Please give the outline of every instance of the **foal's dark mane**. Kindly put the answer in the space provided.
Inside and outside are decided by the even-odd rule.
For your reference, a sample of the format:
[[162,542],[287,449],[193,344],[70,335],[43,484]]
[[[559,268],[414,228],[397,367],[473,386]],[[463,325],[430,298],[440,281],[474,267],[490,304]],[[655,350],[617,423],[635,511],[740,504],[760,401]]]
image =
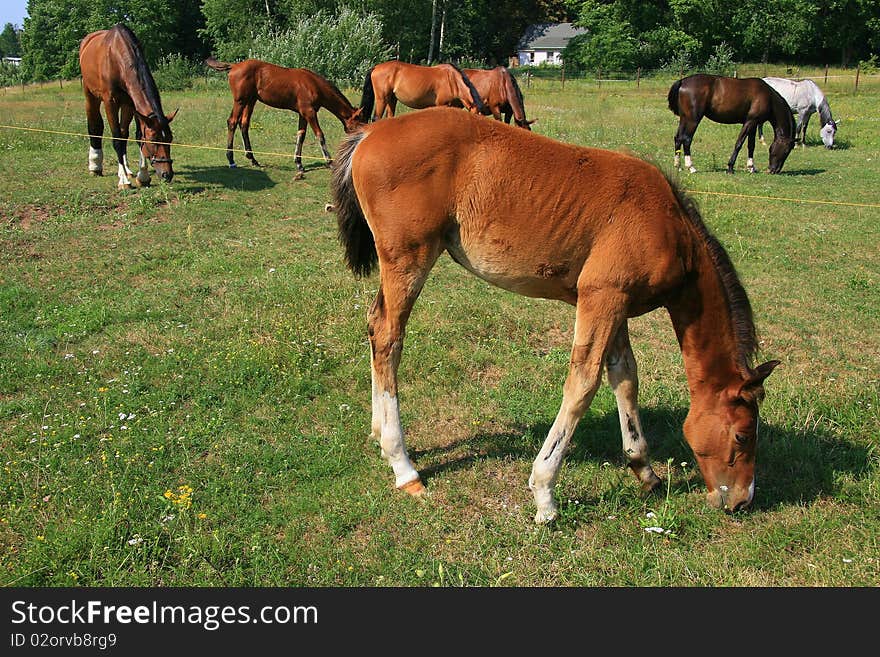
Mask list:
[[690,223],[706,248],[719,279],[731,318],[737,351],[737,363],[742,375],[747,376],[752,372],[752,365],[758,350],[758,344],[751,305],[734,267],[726,251],[715,236],[710,232],[703,221],[695,201],[684,192],[676,181],[666,174],[667,180]]
[[330,88],[347,107],[353,110],[354,108],[349,100],[333,82],[324,76],[320,76],[327,82]]
[[141,44],[133,32],[124,23],[118,23],[110,29],[119,32],[130,47],[133,55],[133,64],[136,75],[143,89],[151,108],[162,128],[163,132],[168,128],[168,123],[162,108],[159,92],[145,58]]
[[480,112],[483,112],[485,108],[480,95],[468,77],[464,72],[457,64],[450,62],[449,65],[453,67],[461,76],[466,85],[470,90],[474,103]]
[[523,115],[523,120],[527,119],[525,116],[524,103],[524,98],[515,76],[509,70],[505,68],[505,71],[511,81],[512,84]]

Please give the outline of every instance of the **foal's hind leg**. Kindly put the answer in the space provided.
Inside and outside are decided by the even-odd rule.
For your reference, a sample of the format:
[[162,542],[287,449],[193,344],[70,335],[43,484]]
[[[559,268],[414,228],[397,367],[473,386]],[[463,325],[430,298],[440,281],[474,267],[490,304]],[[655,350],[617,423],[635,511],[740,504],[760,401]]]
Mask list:
[[552,493],[562,461],[578,422],[588,408],[601,381],[603,360],[610,341],[624,318],[625,299],[620,292],[613,290],[600,290],[587,293],[580,292],[577,305],[574,342],[571,355],[569,373],[565,382],[561,407],[533,466],[529,482],[537,507],[535,521],[540,524],[552,521],[557,516],[557,507]]
[[610,345],[606,361],[608,380],[616,398],[620,421],[624,453],[628,461],[628,465],[640,481],[644,491],[651,491],[661,483],[651,466],[648,456],[648,447],[641,426],[638,409],[638,385],[637,367],[630,343],[627,325],[624,321]]
[[306,133],[307,121],[300,113],[298,120],[298,126],[295,151],[295,164],[297,172],[295,179],[300,179],[304,177],[304,168],[302,164],[302,151]]
[[103,160],[102,139],[104,124],[100,112],[101,99],[86,92],[85,99],[88,131],[90,144],[88,166],[90,174],[97,176],[103,176]]
[[249,159],[254,166],[261,167],[260,163],[256,159],[253,153],[249,137],[249,127],[255,104],[255,102],[246,104],[242,111],[240,123],[241,132],[244,143],[246,154],[246,158]]
[[234,135],[236,128],[239,124],[244,110],[245,104],[238,101],[234,101],[233,107],[227,122],[227,146],[226,155],[230,168],[234,168],[237,166],[234,160]]
[[417,496],[425,490],[420,478],[407,453],[399,413],[397,373],[402,351],[406,323],[429,271],[440,253],[436,246],[424,245],[403,257],[397,258],[390,266],[380,258],[380,289],[369,311],[368,321],[373,381],[373,431],[379,430],[382,453],[392,467],[396,487]]

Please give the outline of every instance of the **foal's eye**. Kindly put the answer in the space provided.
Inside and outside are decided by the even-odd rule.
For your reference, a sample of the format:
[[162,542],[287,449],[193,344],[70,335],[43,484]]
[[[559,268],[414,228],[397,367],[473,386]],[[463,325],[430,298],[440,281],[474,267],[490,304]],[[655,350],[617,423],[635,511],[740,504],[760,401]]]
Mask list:
[[748,437],[740,434],[736,434],[735,439],[737,443],[738,444],[742,446],[746,445],[748,442]]

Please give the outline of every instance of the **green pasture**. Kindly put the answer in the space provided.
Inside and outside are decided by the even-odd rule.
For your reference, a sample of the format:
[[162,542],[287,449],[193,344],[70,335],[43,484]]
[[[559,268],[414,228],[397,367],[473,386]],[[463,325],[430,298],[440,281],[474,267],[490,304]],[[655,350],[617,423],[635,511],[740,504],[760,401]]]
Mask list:
[[[560,303],[520,297],[485,284],[444,256],[433,271],[411,318],[400,372],[402,416],[410,452],[431,493],[419,501],[394,490],[391,471],[369,439],[370,389],[366,315],[378,278],[356,280],[344,266],[333,214],[325,212],[330,178],[311,133],[306,141],[306,178],[294,182],[295,115],[258,105],[250,136],[264,168],[255,169],[238,153],[239,169],[228,169],[223,151],[230,98],[223,79],[200,80],[193,91],[162,93],[166,111],[176,109],[173,183],[117,191],[113,151],[105,140],[105,177],[87,175],[87,140],[78,136],[0,128],[0,579],[5,586],[877,586],[880,575],[880,78],[863,76],[855,94],[852,75],[822,81],[839,128],[837,149],[822,149],[814,116],[807,148],[793,151],[780,175],[746,174],[744,149],[733,177],[723,172],[739,128],[703,122],[693,142],[696,174],[680,174],[736,266],[753,304],[764,359],[780,359],[762,408],[756,502],[748,512],[728,516],[705,505],[704,485],[680,429],[688,408],[687,386],[672,326],[663,310],[631,321],[632,340],[640,368],[642,416],[664,490],[646,498],[624,465],[614,398],[606,384],[582,421],[555,490],[562,514],[553,526],[537,527],[526,478],[558,408],[572,338],[573,309]],[[534,80],[524,92],[534,131],[563,141],[636,153],[669,169],[677,120],[665,106],[670,78],[620,82]],[[0,123],[61,132],[84,133],[86,120],[78,82],[0,91]],[[332,114],[319,116],[334,149],[343,132]],[[757,146],[756,165],[766,172],[767,146]],[[673,531],[663,535],[644,531],[653,524]]]

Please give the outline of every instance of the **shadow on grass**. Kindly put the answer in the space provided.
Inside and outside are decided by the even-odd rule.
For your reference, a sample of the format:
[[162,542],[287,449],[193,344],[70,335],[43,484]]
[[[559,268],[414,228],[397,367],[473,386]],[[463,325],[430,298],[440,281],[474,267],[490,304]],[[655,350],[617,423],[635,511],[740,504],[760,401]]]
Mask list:
[[241,167],[231,168],[227,166],[201,167],[188,166],[179,168],[178,188],[188,191],[203,191],[204,188],[195,188],[191,189],[183,186],[188,182],[194,182],[250,191],[258,191],[272,188],[277,184],[262,168],[250,167]]
[[[756,479],[757,491],[752,511],[766,510],[782,505],[807,502],[837,492],[837,479],[844,474],[859,478],[870,472],[869,451],[864,446],[844,441],[820,431],[803,432],[780,428],[762,422],[758,449]],[[551,426],[547,421],[502,433],[481,433],[442,447],[410,451],[415,461],[430,461],[434,464],[419,470],[425,482],[445,472],[467,469],[481,460],[513,458],[532,464]],[[613,411],[602,416],[584,417],[576,430],[566,462],[588,461],[624,465],[617,413]],[[642,409],[641,419],[649,444],[651,461],[655,466],[664,464],[671,458],[675,464],[685,461],[695,464],[693,453],[685,442],[681,428],[687,411]],[[696,466],[692,465],[693,476],[676,476],[671,486],[672,495],[683,494],[698,487],[705,491],[704,484]],[[449,452],[461,452],[464,448],[468,454],[446,459]],[[587,492],[588,498],[580,501],[589,504],[593,496]],[[665,494],[666,480],[661,488]],[[637,485],[634,476],[631,484]]]
[[824,169],[792,169],[781,172],[781,175],[796,176],[810,176],[819,175],[824,173],[827,171]]

